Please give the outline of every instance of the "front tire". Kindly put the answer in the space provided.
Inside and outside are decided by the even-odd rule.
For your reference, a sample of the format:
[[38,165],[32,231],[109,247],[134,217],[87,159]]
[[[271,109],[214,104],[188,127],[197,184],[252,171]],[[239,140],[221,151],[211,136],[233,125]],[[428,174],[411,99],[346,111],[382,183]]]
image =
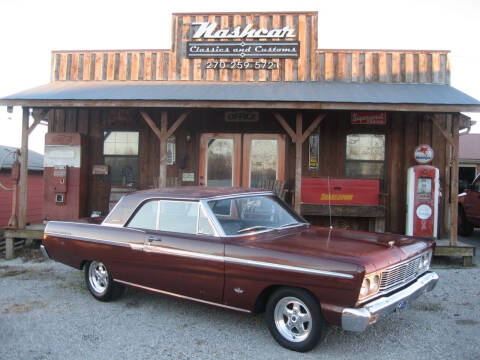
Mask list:
[[105,302],[110,301],[120,296],[123,291],[123,287],[115,283],[105,264],[97,261],[90,261],[84,266],[85,279],[88,289],[94,298],[100,301],[104,301]]
[[302,289],[290,288],[280,288],[271,295],[267,303],[266,312],[267,325],[274,339],[282,346],[288,349],[301,352],[305,352],[314,348],[323,337],[326,331],[326,323],[321,313],[320,306],[314,297],[308,292]]

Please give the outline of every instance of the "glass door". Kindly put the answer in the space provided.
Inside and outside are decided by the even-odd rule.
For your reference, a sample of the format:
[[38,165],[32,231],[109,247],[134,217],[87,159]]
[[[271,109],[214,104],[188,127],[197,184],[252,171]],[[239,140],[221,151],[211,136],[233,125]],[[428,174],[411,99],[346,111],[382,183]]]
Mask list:
[[201,135],[200,142],[200,149],[199,184],[209,186],[240,186],[241,143],[241,134],[220,134],[208,133]]
[[285,136],[280,134],[245,134],[243,137],[243,173],[242,186],[256,188],[266,181],[285,180]]

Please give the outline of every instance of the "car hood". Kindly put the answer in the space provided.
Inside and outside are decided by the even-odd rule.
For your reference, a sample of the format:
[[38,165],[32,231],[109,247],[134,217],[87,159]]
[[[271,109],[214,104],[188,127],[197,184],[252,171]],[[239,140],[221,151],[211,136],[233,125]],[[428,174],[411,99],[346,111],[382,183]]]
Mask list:
[[256,247],[268,248],[273,251],[293,253],[308,257],[318,257],[330,260],[359,265],[365,268],[367,272],[376,271],[413,257],[434,246],[434,240],[393,234],[374,233],[324,228],[312,226],[308,227],[288,229],[265,233],[257,237],[254,243]]

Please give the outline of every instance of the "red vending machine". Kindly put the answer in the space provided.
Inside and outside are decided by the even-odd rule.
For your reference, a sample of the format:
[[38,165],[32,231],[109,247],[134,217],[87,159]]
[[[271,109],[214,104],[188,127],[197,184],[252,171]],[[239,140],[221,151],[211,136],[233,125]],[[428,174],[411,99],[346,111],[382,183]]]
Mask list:
[[[439,181],[439,169],[426,164],[411,167],[408,169],[407,182],[407,204],[406,227],[406,235],[415,236],[422,236],[436,238],[437,236],[440,186]],[[427,145],[423,145],[416,149],[422,148],[421,154],[417,156],[417,149],[415,155],[417,162],[430,162],[433,158],[433,150]]]
[[75,133],[47,133],[45,139],[44,170],[43,218],[45,220],[75,220],[86,216],[86,208],[87,180],[88,173],[87,169],[86,140],[81,134]]

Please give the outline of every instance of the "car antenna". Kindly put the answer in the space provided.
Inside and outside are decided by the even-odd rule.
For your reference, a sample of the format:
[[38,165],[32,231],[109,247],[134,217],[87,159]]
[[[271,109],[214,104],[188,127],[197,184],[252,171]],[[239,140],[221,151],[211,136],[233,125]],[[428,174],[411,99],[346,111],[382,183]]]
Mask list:
[[333,229],[332,218],[331,200],[330,183],[330,178],[331,177],[327,176],[328,194],[328,198],[329,216],[329,229],[331,230]]

